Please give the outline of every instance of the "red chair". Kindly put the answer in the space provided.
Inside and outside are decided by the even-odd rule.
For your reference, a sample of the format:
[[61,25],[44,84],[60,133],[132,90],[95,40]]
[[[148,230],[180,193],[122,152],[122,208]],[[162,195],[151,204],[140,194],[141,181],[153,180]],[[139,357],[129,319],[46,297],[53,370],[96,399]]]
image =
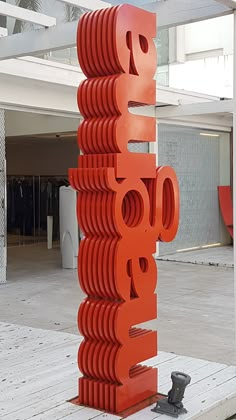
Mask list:
[[221,212],[224,222],[229,233],[232,238],[233,238],[233,206],[231,194],[231,190],[230,186],[218,186],[218,193],[220,205]]

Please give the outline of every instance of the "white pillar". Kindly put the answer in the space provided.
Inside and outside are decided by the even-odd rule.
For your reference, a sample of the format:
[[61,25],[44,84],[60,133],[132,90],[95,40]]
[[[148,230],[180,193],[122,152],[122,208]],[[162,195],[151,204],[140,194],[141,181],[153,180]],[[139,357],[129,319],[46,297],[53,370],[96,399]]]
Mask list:
[[234,97],[234,101],[233,124],[233,215],[234,235],[234,303],[235,325],[235,349],[236,347],[236,248],[235,244],[236,228],[235,230],[236,222],[236,9],[234,12],[234,67],[233,71],[234,77],[234,91],[233,93]]

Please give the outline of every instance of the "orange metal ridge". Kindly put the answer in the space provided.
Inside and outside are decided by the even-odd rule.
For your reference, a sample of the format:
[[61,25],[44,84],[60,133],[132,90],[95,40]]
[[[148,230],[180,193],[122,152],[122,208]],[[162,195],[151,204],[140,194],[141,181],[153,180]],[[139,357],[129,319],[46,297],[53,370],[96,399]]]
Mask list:
[[177,177],[171,167],[156,167],[154,154],[128,152],[128,142],[156,142],[156,118],[131,114],[127,108],[140,105],[156,105],[156,84],[153,78],[157,67],[156,50],[153,39],[156,35],[156,15],[129,5],[122,5],[84,14],[79,22],[77,43],[79,62],[87,79],[80,84],[78,91],[78,105],[84,120],[78,130],[78,145],[83,154],[79,157],[78,168],[69,170],[70,183],[78,192],[77,212],[79,225],[85,236],[80,245],[78,260],[78,272],[80,284],[87,297],[80,306],[78,314],[78,327],[84,339],[79,349],[78,358],[79,368],[83,375],[79,380],[79,396],[81,404],[115,413],[119,413],[157,394],[157,370],[139,363],[157,354],[157,332],[133,326],[157,318],[157,297],[155,293],[157,278],[156,262],[153,256],[156,250],[156,240],[172,241],[177,233],[179,218],[179,193]]

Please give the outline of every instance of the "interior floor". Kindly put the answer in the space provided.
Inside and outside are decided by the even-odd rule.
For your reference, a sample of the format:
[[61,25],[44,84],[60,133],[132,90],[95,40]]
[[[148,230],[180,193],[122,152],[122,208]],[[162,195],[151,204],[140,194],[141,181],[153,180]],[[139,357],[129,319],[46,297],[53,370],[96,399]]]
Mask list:
[[227,246],[223,246],[211,247],[204,248],[188,251],[182,252],[178,252],[173,254],[161,256],[157,259],[165,261],[171,261],[187,263],[217,266],[225,267],[229,267],[233,268],[234,264],[234,250],[232,245]]
[[[234,329],[234,309],[233,272],[232,268],[199,265],[162,261],[158,261],[158,320],[150,321],[149,326],[158,330],[160,350],[191,356],[228,364],[235,364]],[[47,249],[46,244],[22,247],[13,247],[8,250],[8,280],[6,284],[1,285],[0,321],[45,329],[58,330],[77,334],[77,315],[79,304],[85,298],[78,285],[77,270],[62,270],[61,265],[60,248]]]
[[47,239],[46,235],[42,236],[41,234],[40,237],[24,235],[16,234],[9,234],[8,232],[7,237],[7,239],[8,247],[15,246],[23,246],[32,244],[36,244],[42,242],[46,242],[47,240]]

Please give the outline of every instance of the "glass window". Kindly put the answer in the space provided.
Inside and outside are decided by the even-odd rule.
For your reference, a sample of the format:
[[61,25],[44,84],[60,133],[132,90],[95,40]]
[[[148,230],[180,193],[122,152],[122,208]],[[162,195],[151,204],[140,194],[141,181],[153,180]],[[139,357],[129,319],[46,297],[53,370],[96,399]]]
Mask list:
[[168,65],[169,63],[169,30],[167,29],[160,29],[157,34],[156,43],[158,55],[158,66]]

